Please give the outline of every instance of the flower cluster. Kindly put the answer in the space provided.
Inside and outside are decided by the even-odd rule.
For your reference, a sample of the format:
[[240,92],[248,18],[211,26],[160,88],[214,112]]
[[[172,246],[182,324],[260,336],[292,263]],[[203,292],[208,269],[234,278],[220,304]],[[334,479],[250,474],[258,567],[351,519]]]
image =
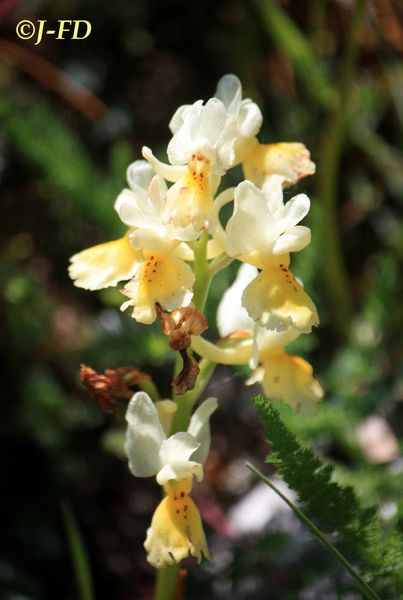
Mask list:
[[[123,238],[84,250],[72,257],[69,272],[77,287],[96,290],[126,282],[120,292],[126,297],[120,309],[130,308],[132,317],[139,323],[152,324],[159,317],[173,349],[180,351],[185,366],[173,383],[177,395],[197,387],[198,364],[187,348],[212,363],[249,364],[252,370],[251,382],[259,381],[270,399],[282,399],[295,409],[308,413],[313,412],[323,394],[309,364],[301,358],[287,353],[284,348],[300,335],[308,333],[319,323],[316,307],[302,285],[290,271],[290,255],[303,249],[310,243],[311,231],[300,223],[309,211],[310,202],[306,194],[299,194],[284,202],[283,189],[316,171],[305,145],[298,143],[261,144],[257,137],[262,124],[262,114],[256,103],[242,97],[241,83],[235,75],[226,75],[220,80],[214,98],[179,107],[169,124],[172,135],[167,147],[167,163],[159,161],[149,147],[142,147],[143,160],[135,160],[127,170],[128,187],[120,193],[115,203],[115,210],[127,229]],[[131,472],[140,478],[154,475],[167,493],[154,515],[145,544],[149,562],[157,567],[178,562],[190,553],[199,559],[208,553],[199,513],[190,495],[193,476],[200,480],[210,441],[208,419],[217,406],[215,399],[206,400],[192,416],[187,431],[171,432],[173,411],[181,411],[181,404],[167,400],[154,403],[145,392],[138,392],[128,404],[126,449]],[[236,280],[223,296],[218,312],[218,328],[222,339],[215,345],[200,335],[207,325],[202,314],[210,283],[215,274],[235,260],[241,263]],[[221,189],[226,172],[237,165],[242,165],[245,178],[238,186]],[[232,203],[234,210],[224,227],[220,215],[223,206]],[[197,397],[196,390],[190,398],[194,402]]]

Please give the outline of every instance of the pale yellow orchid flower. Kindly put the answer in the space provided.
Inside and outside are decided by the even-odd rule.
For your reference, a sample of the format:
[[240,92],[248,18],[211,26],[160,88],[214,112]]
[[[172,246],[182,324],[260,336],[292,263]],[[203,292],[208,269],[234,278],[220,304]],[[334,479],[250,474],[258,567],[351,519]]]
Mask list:
[[203,556],[210,558],[198,508],[190,496],[193,475],[200,481],[203,477],[203,464],[207,457],[210,445],[210,434],[209,419],[217,407],[217,401],[213,398],[204,401],[192,416],[187,431],[177,433],[168,437],[159,418],[158,409],[146,393],[138,392],[132,397],[127,410],[126,419],[128,424],[126,436],[125,450],[129,460],[129,469],[135,477],[155,476],[158,483],[163,486],[167,495],[161,502],[155,512],[144,544],[149,563],[158,568],[177,563],[190,554],[200,562]]

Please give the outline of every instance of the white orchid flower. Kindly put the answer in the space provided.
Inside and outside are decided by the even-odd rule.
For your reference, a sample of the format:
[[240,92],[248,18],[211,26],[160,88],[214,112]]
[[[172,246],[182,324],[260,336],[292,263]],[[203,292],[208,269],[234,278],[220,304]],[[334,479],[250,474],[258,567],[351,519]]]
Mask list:
[[289,270],[289,253],[301,250],[310,242],[310,230],[306,227],[297,225],[308,212],[310,204],[308,197],[304,194],[300,194],[283,204],[282,180],[281,176],[272,176],[262,191],[249,181],[244,181],[236,187],[234,198],[234,212],[227,224],[225,238],[225,249],[230,256],[257,267],[262,270],[245,289],[242,298],[242,304],[255,322],[267,328],[282,331],[292,327],[307,334],[318,321],[316,307]]
[[136,161],[128,168],[127,177],[130,188],[123,190],[115,203],[115,208],[123,222],[130,228],[124,237],[118,240],[90,248],[72,257],[69,272],[77,286],[93,290],[115,285],[121,280],[130,280],[121,291],[129,299],[123,303],[121,309],[125,310],[129,305],[133,307],[132,315],[138,322],[149,324],[156,320],[156,302],[165,309],[170,310],[189,305],[193,296],[192,287],[195,279],[192,268],[181,258],[189,259],[189,248],[184,248],[180,237],[181,231],[168,223],[164,223],[162,205],[167,191],[165,182],[159,177],[155,175],[146,161]]
[[190,266],[179,257],[182,231],[170,223],[165,223],[163,206],[167,191],[166,184],[162,178],[154,175],[152,168],[144,161],[136,161],[128,167],[127,178],[131,189],[122,190],[115,203],[115,209],[123,222],[133,229],[129,235],[132,247],[141,253],[142,259],[138,261],[131,280],[121,292],[130,299],[121,305],[123,310],[132,305],[133,309],[132,316],[139,322],[149,324],[156,320],[156,302],[165,309],[170,310],[189,305],[193,295],[192,288],[194,281],[194,274]]
[[196,557],[200,563],[202,555],[209,556],[199,512],[194,502],[189,495],[192,487],[193,475],[200,481],[203,476],[203,463],[207,457],[210,445],[210,435],[209,418],[217,407],[217,401],[214,397],[204,401],[191,417],[188,430],[167,437],[158,415],[158,410],[148,395],[143,392],[137,392],[131,400],[126,413],[127,427],[125,450],[129,460],[129,469],[135,477],[155,476],[158,483],[163,486],[167,494],[155,511],[145,542],[149,563],[158,568],[178,562],[190,554]]
[[218,83],[217,96],[208,100],[204,105],[201,99],[191,105],[181,106],[171,119],[170,126],[173,136],[168,145],[167,152],[170,166],[157,160],[149,148],[143,147],[143,155],[158,175],[175,183],[167,192],[162,219],[182,229],[182,239],[189,240],[195,239],[205,230],[214,231],[217,221],[217,216],[214,208],[213,199],[222,175],[237,162],[237,152],[245,149],[252,142],[257,143],[254,137],[261,126],[262,116],[256,104],[249,100],[242,100],[242,91],[240,81],[234,75],[227,75]]
[[221,336],[227,336],[238,330],[249,331],[254,337],[254,349],[252,353],[250,364],[254,371],[247,383],[252,384],[257,382],[261,383],[265,394],[272,400],[281,399],[292,406],[295,410],[304,414],[314,414],[320,401],[323,397],[323,391],[318,381],[314,378],[312,366],[302,358],[285,352],[285,347],[292,342],[300,335],[299,331],[291,327],[281,332],[268,330],[255,324],[241,303],[242,292],[257,275],[257,268],[244,263],[240,268],[234,282],[225,293],[219,305],[217,313],[217,325]]
[[[141,251],[133,247],[129,230],[123,238],[94,246],[72,256],[70,260],[69,273],[76,286],[90,290],[97,290],[116,285],[121,281],[128,280],[134,276],[142,261]],[[124,190],[123,195],[139,198],[146,202],[148,189],[153,176],[153,172],[145,161],[136,161],[127,169],[127,179],[131,190]],[[117,208],[119,198],[114,207]]]
[[138,392],[133,397],[128,406],[126,417],[128,424],[125,448],[129,459],[129,467],[133,475],[139,477],[146,477],[155,475],[158,483],[162,486],[171,480],[191,479],[194,474],[199,481],[203,476],[202,464],[205,460],[209,451],[210,441],[209,418],[217,407],[217,402],[215,398],[208,399],[198,408],[192,416],[187,432],[179,432],[167,438],[158,415],[157,409],[148,395],[144,392]]

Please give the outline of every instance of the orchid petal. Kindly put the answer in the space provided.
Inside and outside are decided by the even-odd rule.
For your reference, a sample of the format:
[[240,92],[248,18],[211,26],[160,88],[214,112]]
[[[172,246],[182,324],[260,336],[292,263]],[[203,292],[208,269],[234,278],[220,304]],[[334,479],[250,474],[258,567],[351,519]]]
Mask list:
[[273,245],[273,254],[281,254],[300,251],[310,243],[311,239],[311,233],[310,229],[304,226],[296,226],[290,228],[275,241]]
[[165,437],[155,406],[149,396],[144,392],[137,392],[130,400],[126,414],[126,420],[128,424],[125,445],[125,450],[129,460],[129,468],[133,475],[140,477],[146,477],[154,475],[158,472],[161,466],[160,455],[160,449]]
[[215,94],[215,97],[219,99],[223,103],[229,114],[234,115],[238,115],[242,99],[242,88],[241,83],[238,77],[232,74],[225,75],[219,80]]
[[256,268],[247,264],[242,264],[238,271],[236,278],[232,285],[226,290],[221,300],[217,310],[217,326],[221,337],[224,337],[235,331],[240,330],[252,331],[254,326],[254,321],[251,319],[246,310],[241,304],[241,296],[246,286],[257,276],[258,272]]
[[135,273],[138,267],[140,256],[130,244],[128,236],[124,236],[123,238],[88,248],[70,258],[69,275],[74,280],[74,284],[78,287],[90,290],[97,290],[116,285],[121,281],[130,279]]
[[200,463],[204,463],[209,453],[211,437],[210,434],[210,425],[209,421],[211,416],[218,406],[218,401],[214,398],[210,398],[205,400],[192,415],[188,429],[188,433],[192,435],[201,446],[192,454],[192,460]]

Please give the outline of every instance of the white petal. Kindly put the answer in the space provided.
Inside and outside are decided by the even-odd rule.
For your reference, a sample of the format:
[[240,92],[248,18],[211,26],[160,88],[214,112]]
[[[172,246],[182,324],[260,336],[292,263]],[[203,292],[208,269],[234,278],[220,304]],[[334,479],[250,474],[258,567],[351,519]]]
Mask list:
[[265,327],[258,327],[256,334],[256,339],[259,352],[261,353],[265,351],[272,351],[276,349],[281,350],[285,348],[289,344],[297,339],[301,333],[297,330],[291,327],[284,331],[267,330]]
[[181,105],[176,111],[171,119],[169,123],[169,127],[170,131],[174,134],[182,125],[184,121],[187,111],[190,109],[191,105]]
[[133,397],[129,403],[126,415],[126,419],[128,423],[125,445],[125,450],[129,460],[129,468],[133,475],[140,477],[146,477],[154,475],[158,472],[161,466],[160,455],[161,446],[165,439],[165,435],[158,417],[158,414],[154,404],[148,395],[144,392],[137,392]]
[[304,226],[296,226],[290,228],[275,241],[273,247],[273,254],[281,254],[300,251],[310,243],[311,239],[311,233],[310,229]]
[[171,239],[167,239],[157,233],[155,230],[145,228],[133,231],[129,234],[130,242],[135,249],[147,252],[156,252],[165,254],[171,250],[174,244]]
[[138,193],[143,192],[143,194],[146,194],[150,183],[154,175],[153,169],[151,167],[146,161],[142,160],[138,160],[129,165],[126,175],[129,185],[132,190]]
[[272,175],[267,178],[265,183],[262,188],[263,194],[266,199],[268,208],[275,218],[279,219],[284,216],[283,189],[283,184],[284,178],[280,175]]
[[235,164],[237,157],[235,149],[236,144],[239,138],[239,131],[237,117],[231,114],[227,119],[224,131],[219,141],[218,150],[218,154],[220,162],[224,171],[231,167]]
[[226,241],[225,245],[227,253],[231,256],[236,256],[248,254],[255,251],[262,251],[267,252],[275,235],[276,224],[270,212],[267,207],[267,203],[262,191],[249,181],[244,181],[236,187],[234,194],[234,212],[228,222],[226,230]]
[[150,148],[143,146],[142,151],[143,156],[149,163],[153,169],[155,173],[156,173],[166,180],[170,182],[175,182],[185,175],[187,168],[186,166],[180,166],[176,165],[174,166],[163,163],[156,158]]
[[234,115],[238,115],[239,110],[242,98],[242,88],[241,83],[238,77],[232,74],[225,75],[219,80],[215,94],[215,97],[222,101],[229,114]]
[[160,448],[160,457],[161,465],[171,464],[171,463],[187,461],[200,446],[200,443],[191,435],[187,432],[178,432],[167,439],[163,442]]
[[190,157],[192,144],[200,137],[198,130],[201,119],[201,115],[203,110],[203,101],[199,100],[192,105],[185,111],[182,113],[183,121],[180,127],[175,132],[168,145],[167,152],[169,160],[173,165],[185,165]]
[[155,176],[150,182],[147,194],[142,194],[125,189],[120,193],[115,203],[115,209],[124,223],[132,227],[158,229],[162,227],[161,216],[161,207],[162,199],[166,193],[166,186],[164,181],[159,176]]
[[261,127],[263,119],[263,116],[257,104],[248,99],[243,100],[239,113],[238,118],[239,133],[244,137],[254,137],[259,131]]
[[300,194],[290,199],[285,205],[284,215],[287,221],[288,227],[294,226],[298,223],[308,214],[310,207],[310,201],[306,194]]
[[200,463],[204,463],[209,453],[211,436],[210,435],[210,425],[209,420],[212,414],[218,408],[218,401],[214,398],[209,398],[202,403],[194,413],[191,418],[190,423],[187,431],[200,443],[200,447],[192,454],[192,460]]
[[256,268],[250,265],[243,263],[239,269],[235,280],[231,286],[226,290],[218,307],[217,312],[217,326],[221,337],[224,337],[235,331],[240,330],[252,331],[254,326],[254,321],[249,316],[246,310],[241,304],[241,296],[246,286],[257,276],[258,272]]
[[184,119],[182,125],[175,133],[168,145],[167,151],[169,160],[172,164],[185,164],[189,162],[193,153],[199,152],[205,155],[213,162],[215,161],[215,152],[214,147],[222,132],[225,126],[226,118],[226,111],[224,106],[221,101],[216,98],[211,98],[204,107],[200,101],[194,103],[184,114]]
[[172,480],[191,479],[194,475],[200,482],[203,478],[203,468],[201,464],[193,461],[179,461],[177,462],[168,464],[162,467],[158,473],[156,478],[158,483],[162,485],[166,484],[168,481]]
[[199,129],[199,135],[208,139],[212,144],[216,143],[223,131],[226,122],[227,114],[225,107],[221,101],[216,98],[211,98],[205,105]]

